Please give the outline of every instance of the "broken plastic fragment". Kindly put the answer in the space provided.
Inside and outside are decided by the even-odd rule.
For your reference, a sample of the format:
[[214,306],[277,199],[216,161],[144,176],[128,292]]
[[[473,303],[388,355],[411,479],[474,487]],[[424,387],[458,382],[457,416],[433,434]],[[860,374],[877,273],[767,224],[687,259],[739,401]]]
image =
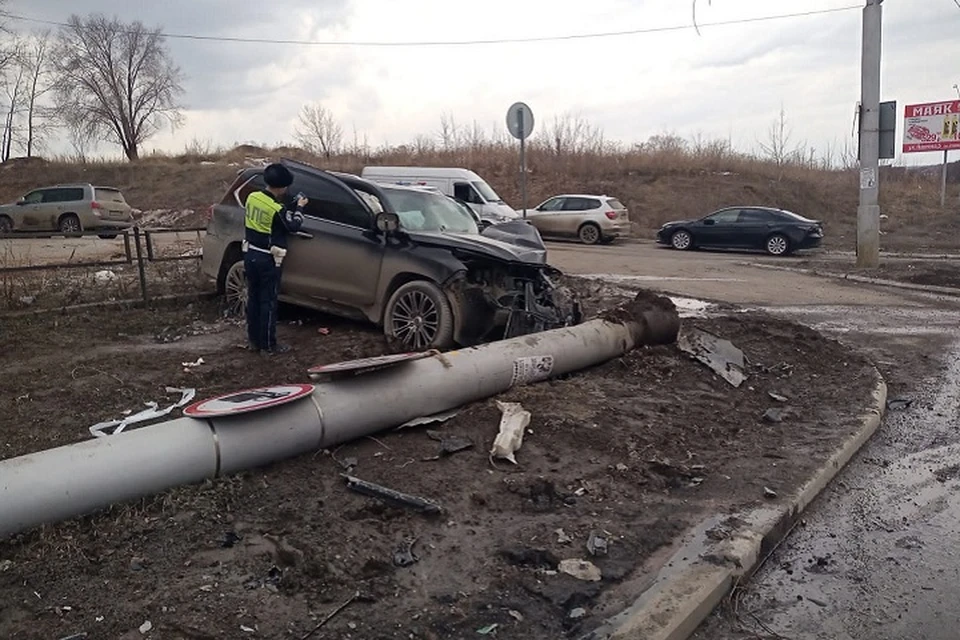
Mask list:
[[492,633],[500,626],[497,622],[492,624],[488,625],[477,630],[477,633],[481,635],[488,635]]
[[205,364],[204,358],[200,356],[196,361],[192,362],[182,362],[182,366],[186,368],[193,368],[198,367]]
[[691,329],[682,333],[677,340],[677,347],[681,350],[707,366],[735,387],[739,387],[746,378],[744,357],[742,351],[728,341],[703,330]]
[[450,411],[438,413],[432,415],[415,418],[397,427],[397,429],[401,429],[430,424],[446,422],[456,416],[460,411],[460,409],[456,409]]
[[588,561],[580,559],[567,559],[561,561],[558,567],[559,571],[578,579],[586,581],[596,582],[602,580],[602,575],[600,569],[595,565]]
[[524,430],[529,424],[532,416],[529,411],[524,410],[520,403],[508,403],[497,401],[497,405],[502,413],[499,432],[493,444],[490,455],[495,458],[503,458],[514,464],[517,464],[514,453],[522,446]]
[[104,437],[121,433],[130,425],[148,421],[168,415],[175,409],[185,406],[192,401],[196,394],[196,390],[192,388],[187,389],[166,387],[165,392],[170,393],[181,393],[180,400],[160,411],[156,402],[149,402],[145,403],[148,408],[132,415],[129,415],[123,419],[104,422],[93,425],[89,429],[92,435],[96,437]]

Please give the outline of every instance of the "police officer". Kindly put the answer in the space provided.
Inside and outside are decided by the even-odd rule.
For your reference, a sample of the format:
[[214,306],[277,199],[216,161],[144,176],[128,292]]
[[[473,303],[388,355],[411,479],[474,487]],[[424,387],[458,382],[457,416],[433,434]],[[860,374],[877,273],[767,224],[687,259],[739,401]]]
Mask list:
[[263,190],[250,193],[245,202],[245,224],[244,265],[248,291],[246,313],[249,348],[266,354],[284,353],[290,350],[290,346],[276,343],[276,330],[277,299],[280,285],[281,264],[287,248],[287,235],[299,230],[303,222],[303,209],[309,201],[305,197],[299,197],[292,212],[285,204],[285,196],[288,188],[293,182],[293,176],[289,169],[281,164],[274,163],[266,167],[263,176],[267,187]]

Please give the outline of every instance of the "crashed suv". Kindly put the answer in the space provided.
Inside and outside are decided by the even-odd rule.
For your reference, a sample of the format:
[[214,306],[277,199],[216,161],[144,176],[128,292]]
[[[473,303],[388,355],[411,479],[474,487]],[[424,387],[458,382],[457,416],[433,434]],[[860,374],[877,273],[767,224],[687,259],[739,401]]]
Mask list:
[[[303,163],[283,160],[296,178],[288,194],[304,193],[309,199],[301,231],[289,238],[289,250],[284,262],[279,297],[284,302],[382,326],[389,341],[399,348],[414,351],[472,345],[580,323],[580,308],[574,297],[551,280],[560,273],[546,263],[546,251],[538,232],[524,221],[499,224],[480,233],[470,213],[453,198],[410,187],[378,185],[352,175],[324,171]],[[264,188],[261,168],[241,170],[221,201],[213,206],[203,248],[203,272],[216,282],[232,313],[242,313],[247,299],[241,247],[244,231],[244,203],[249,193]]]

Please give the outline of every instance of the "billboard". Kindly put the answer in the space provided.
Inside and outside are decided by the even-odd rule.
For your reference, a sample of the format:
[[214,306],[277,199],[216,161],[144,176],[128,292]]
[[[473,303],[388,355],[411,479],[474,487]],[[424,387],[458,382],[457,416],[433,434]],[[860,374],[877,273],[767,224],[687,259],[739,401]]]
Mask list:
[[960,100],[948,101],[905,106],[903,150],[904,153],[916,152],[941,151],[960,149]]

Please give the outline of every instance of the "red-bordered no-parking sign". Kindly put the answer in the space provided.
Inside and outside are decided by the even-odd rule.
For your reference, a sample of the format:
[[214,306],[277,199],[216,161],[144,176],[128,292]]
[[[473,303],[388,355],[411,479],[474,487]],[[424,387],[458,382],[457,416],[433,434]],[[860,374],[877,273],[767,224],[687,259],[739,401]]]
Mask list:
[[184,415],[196,418],[205,418],[220,417],[241,414],[273,407],[292,402],[310,395],[314,390],[314,385],[306,384],[290,384],[256,388],[234,392],[197,402],[184,409]]

